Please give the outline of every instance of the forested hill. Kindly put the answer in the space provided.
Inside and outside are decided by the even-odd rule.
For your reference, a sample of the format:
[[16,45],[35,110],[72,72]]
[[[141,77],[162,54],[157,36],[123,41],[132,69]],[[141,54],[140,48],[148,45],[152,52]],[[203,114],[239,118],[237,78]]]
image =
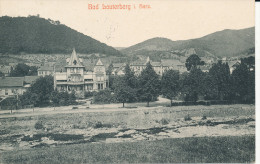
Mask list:
[[0,53],[4,54],[7,53],[11,54],[26,53],[49,53],[47,54],[56,53],[71,53],[72,48],[76,48],[77,52],[82,53],[96,53],[105,54],[109,56],[121,56],[121,53],[117,50],[88,36],[78,32],[62,24],[58,21],[48,20],[36,16],[22,17],[11,17],[5,16],[0,18]]
[[188,50],[192,48],[197,50],[200,52],[206,52],[214,55],[220,57],[230,57],[237,56],[246,51],[250,49],[254,49],[255,45],[255,27],[243,29],[237,30],[224,30],[213,33],[200,38],[187,40],[175,41],[165,38],[153,38],[145,41],[124,49],[120,50],[123,54],[130,55],[143,55],[147,54],[151,56],[153,54],[166,54],[169,52],[178,50],[179,51]]

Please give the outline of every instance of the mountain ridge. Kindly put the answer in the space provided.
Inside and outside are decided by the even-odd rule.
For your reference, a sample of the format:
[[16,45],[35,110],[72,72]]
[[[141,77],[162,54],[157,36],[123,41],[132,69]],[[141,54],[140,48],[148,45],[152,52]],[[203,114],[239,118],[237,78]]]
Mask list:
[[[180,40],[174,41],[167,38],[155,37],[136,44],[127,48],[121,50],[122,53],[128,55],[140,55],[143,53],[149,54],[153,52],[155,53],[161,51],[167,52],[174,51],[180,51],[192,48],[201,50],[209,52],[219,57],[230,57],[237,56],[241,53],[251,48],[255,47],[255,27],[248,27],[250,28],[240,29],[236,30],[228,29],[223,30],[212,33],[199,38],[192,39],[186,40]],[[164,41],[164,45],[160,44]]]

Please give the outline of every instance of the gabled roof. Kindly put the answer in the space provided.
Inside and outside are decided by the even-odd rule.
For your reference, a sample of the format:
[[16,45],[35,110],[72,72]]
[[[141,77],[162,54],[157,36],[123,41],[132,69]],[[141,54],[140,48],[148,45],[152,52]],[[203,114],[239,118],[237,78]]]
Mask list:
[[39,76],[25,76],[24,78],[24,82],[28,84],[31,84],[35,81],[37,81],[35,80],[39,78]]
[[125,65],[125,63],[113,63],[113,68],[118,68]]
[[0,78],[0,87],[23,87],[24,83],[24,77],[4,77]]
[[150,64],[154,67],[156,67],[161,66],[161,62],[151,62]]
[[178,60],[173,60],[165,59],[167,60],[162,60],[161,63],[163,66],[170,66],[168,67],[174,66],[174,67],[178,65],[185,65]]
[[75,49],[73,49],[71,56],[69,60],[68,66],[65,67],[72,67],[70,66],[77,67],[84,67],[81,62],[76,53]]
[[39,71],[53,71],[53,67],[48,65],[43,65],[45,66],[41,66],[38,70]]
[[96,64],[96,66],[104,66],[100,59],[99,58]]
[[145,66],[146,64],[146,60],[142,60],[140,61],[135,61],[130,64],[132,66]]

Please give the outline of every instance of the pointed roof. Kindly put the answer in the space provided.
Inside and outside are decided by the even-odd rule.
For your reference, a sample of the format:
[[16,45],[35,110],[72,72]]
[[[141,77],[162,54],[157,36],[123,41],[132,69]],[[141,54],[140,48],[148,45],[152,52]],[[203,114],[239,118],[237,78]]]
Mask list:
[[96,64],[96,66],[104,66],[100,59],[99,59]]
[[73,48],[73,50],[70,59],[69,57],[69,62],[67,67],[84,67],[81,63],[81,62],[76,53],[75,48]]
[[146,60],[146,63],[150,62],[150,57],[148,56]]

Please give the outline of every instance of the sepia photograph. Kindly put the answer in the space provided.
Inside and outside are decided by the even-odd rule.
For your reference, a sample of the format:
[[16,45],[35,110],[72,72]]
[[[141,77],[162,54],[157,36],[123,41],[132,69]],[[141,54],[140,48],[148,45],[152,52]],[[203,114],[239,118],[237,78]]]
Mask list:
[[255,79],[255,0],[249,0],[0,0],[0,163],[7,164],[29,163],[31,164],[98,163],[256,163],[255,124],[255,109],[256,98]]

